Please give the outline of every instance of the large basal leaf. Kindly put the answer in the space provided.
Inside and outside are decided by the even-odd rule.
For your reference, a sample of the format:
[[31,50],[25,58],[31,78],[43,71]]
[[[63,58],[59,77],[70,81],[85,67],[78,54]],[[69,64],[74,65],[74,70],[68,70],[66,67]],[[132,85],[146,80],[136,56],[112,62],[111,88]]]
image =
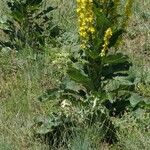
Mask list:
[[37,134],[42,134],[40,135],[45,134],[46,134],[53,131],[53,127],[54,128],[60,125],[61,123],[62,125],[62,122],[59,117],[59,116],[52,115],[50,116],[45,116],[47,117],[41,116],[39,116],[36,118],[35,119],[34,123],[35,122],[33,126],[36,133]]
[[127,79],[129,78],[121,77],[116,79],[118,80],[117,81],[119,85],[119,90],[123,90],[130,91],[130,92],[134,90],[135,88],[134,82],[133,84],[132,82]]
[[137,94],[138,93],[133,93],[131,97],[129,99],[131,106],[136,109],[142,107],[150,109],[150,99],[144,97]]
[[127,72],[132,65],[130,62],[126,61],[122,63],[119,63],[119,62],[115,64],[105,65],[102,70],[102,75],[104,78],[104,80],[109,79],[111,79],[118,76],[128,76],[128,72]]
[[121,90],[125,91],[129,91],[130,92],[135,90],[135,86],[134,83],[131,82],[127,79],[129,78],[121,77],[117,77],[115,78],[108,83],[106,87],[107,91],[112,92],[114,92],[123,91]]
[[141,100],[142,97],[137,94],[132,94],[132,95],[129,100],[132,107],[135,107],[142,99]]
[[86,88],[90,89],[92,86],[90,79],[88,77],[81,73],[81,71],[77,69],[72,67],[73,68],[68,69],[67,74],[68,72],[69,77],[76,82],[81,84],[85,86]]

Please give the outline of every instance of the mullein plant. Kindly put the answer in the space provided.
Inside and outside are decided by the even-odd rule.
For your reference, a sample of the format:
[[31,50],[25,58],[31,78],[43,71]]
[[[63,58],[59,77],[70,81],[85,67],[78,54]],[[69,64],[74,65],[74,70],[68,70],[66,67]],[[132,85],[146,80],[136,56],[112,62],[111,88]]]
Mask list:
[[133,0],[127,0],[125,4],[123,14],[119,14],[122,3],[121,0],[77,0],[77,10],[79,30],[79,35],[81,42],[81,48],[82,54],[79,59],[83,59],[85,63],[78,65],[78,62],[74,63],[68,70],[68,74],[71,80],[77,83],[81,86],[81,90],[75,91],[82,97],[84,94],[85,98],[82,102],[78,99],[80,102],[79,106],[81,110],[86,105],[85,109],[87,113],[83,114],[86,123],[90,119],[90,125],[94,125],[97,121],[102,128],[104,132],[104,139],[109,143],[117,141],[115,134],[116,131],[111,120],[110,116],[121,116],[126,110],[126,109],[130,104],[129,100],[128,100],[131,95],[127,90],[134,90],[134,86],[132,83],[120,81],[119,85],[117,87],[109,88],[109,84],[114,80],[118,78],[128,77],[128,70],[132,64],[129,60],[128,56],[116,50],[119,42],[123,33],[124,33],[131,15]]
[[[90,92],[94,90],[98,92],[99,91],[103,90],[103,86],[104,82],[117,76],[117,72],[129,69],[130,64],[128,61],[128,56],[122,54],[113,49],[116,49],[117,44],[121,38],[122,34],[124,33],[127,26],[128,21],[131,15],[132,6],[133,4],[133,0],[126,0],[124,6],[121,0],[77,0],[77,10],[79,30],[79,35],[81,43],[81,50],[84,55],[81,59],[84,59],[87,63],[82,66],[83,71],[77,71],[84,73],[84,74],[90,83],[88,83],[90,86]],[[68,70],[68,73],[73,80],[75,80],[75,74],[72,72],[76,71],[73,68]],[[122,6],[124,10],[122,15],[120,9]],[[115,65],[121,65],[115,68],[114,64]],[[108,68],[108,70],[105,69]],[[119,73],[122,74],[124,73]],[[72,76],[73,73],[73,78]]]
[[[128,76],[128,70],[132,64],[129,60],[128,56],[116,50],[119,41],[127,26],[127,23],[130,17],[133,0],[126,0],[126,4],[124,6],[121,0],[77,0],[77,11],[79,30],[79,37],[81,42],[81,46],[78,57],[74,58],[75,59],[71,58],[72,62],[69,66],[67,72],[69,78],[65,78],[59,88],[49,90],[39,97],[40,102],[49,99],[49,100],[53,99],[57,100],[55,107],[58,107],[58,112],[54,115],[58,117],[56,120],[53,114],[52,124],[57,121],[58,124],[55,123],[55,129],[50,127],[46,131],[52,135],[58,130],[65,133],[65,136],[67,131],[72,132],[67,128],[73,127],[77,127],[82,129],[86,126],[87,127],[98,125],[98,128],[102,126],[103,139],[109,143],[115,142],[117,140],[115,134],[116,130],[111,120],[111,116],[115,117],[119,116],[120,118],[130,104],[129,99],[131,95],[130,91],[134,91],[134,85]],[[120,8],[123,7],[124,9],[123,13],[121,13]],[[58,129],[59,126],[64,128]],[[44,122],[42,126],[46,126]],[[63,137],[60,139],[64,139]]]

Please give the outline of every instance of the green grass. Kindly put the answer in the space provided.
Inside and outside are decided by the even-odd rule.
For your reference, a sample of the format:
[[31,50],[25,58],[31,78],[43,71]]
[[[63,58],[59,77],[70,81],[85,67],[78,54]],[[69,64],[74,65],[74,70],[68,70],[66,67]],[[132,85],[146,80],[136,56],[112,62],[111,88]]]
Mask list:
[[[4,51],[0,52],[0,150],[44,150],[48,149],[48,146],[39,142],[39,141],[34,140],[33,135],[31,128],[33,121],[36,116],[41,116],[46,114],[52,109],[50,103],[40,103],[37,99],[46,89],[54,87],[58,85],[61,78],[63,74],[65,68],[62,66],[65,60],[62,60],[63,62],[59,64],[61,66],[51,64],[54,58],[51,52],[56,52],[68,50],[69,51],[78,48],[75,15],[75,1],[71,0],[55,1],[53,0],[53,5],[58,5],[58,9],[54,13],[54,17],[56,22],[66,31],[63,35],[60,40],[62,47],[54,49],[47,47],[44,56],[39,55],[35,56],[30,49],[25,49],[18,52],[8,51]],[[123,50],[127,49],[127,53],[129,53],[131,58],[135,63],[137,67],[141,67],[145,70],[149,67],[150,63],[150,35],[149,29],[150,27],[150,13],[149,8],[150,4],[149,0],[145,0],[141,1],[136,1],[134,8],[134,13],[129,29],[128,27],[129,33],[124,37],[125,43],[123,47]],[[133,128],[133,132],[129,134],[129,138],[125,137],[124,133],[119,135],[121,140],[120,145],[112,148],[113,149],[118,149],[122,144],[125,150],[132,149],[139,150],[143,149],[148,150],[150,142],[147,135],[140,130],[138,126],[137,128]],[[90,147],[90,141],[82,136],[76,137],[72,143],[72,150],[93,150]],[[103,150],[111,149],[105,144],[97,143],[97,149],[105,149]],[[0,16],[4,15],[3,9],[1,9]],[[127,131],[129,129],[124,129],[125,134]],[[147,72],[150,72],[148,69]]]

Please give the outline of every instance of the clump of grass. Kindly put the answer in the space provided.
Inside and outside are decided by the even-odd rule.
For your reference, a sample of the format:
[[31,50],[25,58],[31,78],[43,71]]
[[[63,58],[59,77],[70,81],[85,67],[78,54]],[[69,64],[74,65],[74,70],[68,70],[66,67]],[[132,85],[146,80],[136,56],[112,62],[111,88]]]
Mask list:
[[135,117],[132,116],[127,114],[128,115],[125,115],[121,122],[118,120],[116,121],[118,125],[119,123],[120,128],[118,134],[119,141],[117,145],[116,144],[116,149],[131,150],[139,150],[141,149],[146,150],[150,149],[150,144],[149,135],[150,137],[149,131],[148,133],[150,126],[149,127],[150,120],[149,122],[150,117],[148,113],[144,112],[145,111],[138,110],[137,112],[137,116]]
[[[2,144],[0,148],[6,147],[6,148],[10,146],[10,149],[18,150],[23,149],[44,149],[45,146],[33,140],[33,136],[31,131],[31,127],[35,116],[44,114],[49,111],[50,105],[44,104],[39,104],[37,100],[38,95],[48,88],[54,86],[58,82],[59,76],[59,70],[57,73],[54,66],[53,70],[52,67],[51,60],[48,54],[43,56],[34,54],[31,49],[24,49],[21,53],[13,52],[2,53],[1,51],[0,58],[0,63],[1,67],[0,72],[1,72],[0,79],[0,99],[1,97],[0,106],[1,113],[0,118],[0,128],[2,140]],[[53,79],[52,77],[53,74]]]

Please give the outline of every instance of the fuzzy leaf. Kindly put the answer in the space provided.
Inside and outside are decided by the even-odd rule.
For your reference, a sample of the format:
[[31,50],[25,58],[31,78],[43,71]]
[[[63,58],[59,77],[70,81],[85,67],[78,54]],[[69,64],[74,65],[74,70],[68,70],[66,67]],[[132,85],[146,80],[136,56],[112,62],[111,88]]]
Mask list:
[[142,97],[137,94],[132,94],[132,95],[129,100],[132,107],[135,107],[141,100],[142,102]]
[[122,63],[128,61],[129,57],[126,55],[121,54],[123,53],[116,53],[118,54],[109,55],[103,59],[103,62],[106,64],[115,64]]
[[56,88],[52,89],[49,89],[38,98],[39,101],[45,101],[49,99],[53,99],[59,96],[59,94],[60,94],[58,89]]
[[70,68],[70,70],[69,68],[67,72],[69,76],[69,77],[76,82],[81,84],[85,86],[86,88],[90,88],[91,86],[91,82],[89,78],[83,74],[82,75],[81,71],[75,68]]

